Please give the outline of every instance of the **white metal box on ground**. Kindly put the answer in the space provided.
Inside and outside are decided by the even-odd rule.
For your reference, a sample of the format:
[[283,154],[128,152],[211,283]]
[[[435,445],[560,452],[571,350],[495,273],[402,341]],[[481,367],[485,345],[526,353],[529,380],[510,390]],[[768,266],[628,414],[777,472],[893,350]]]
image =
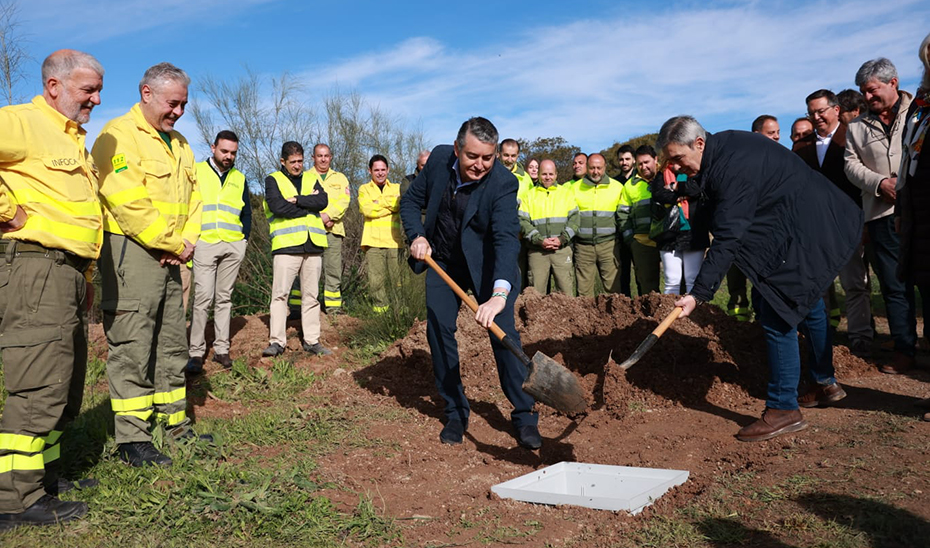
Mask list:
[[493,486],[491,491],[503,498],[510,498],[526,502],[556,505],[567,504],[613,511],[625,511],[636,514],[672,488],[685,482],[689,475],[689,471],[644,468],[565,462],[556,464]]

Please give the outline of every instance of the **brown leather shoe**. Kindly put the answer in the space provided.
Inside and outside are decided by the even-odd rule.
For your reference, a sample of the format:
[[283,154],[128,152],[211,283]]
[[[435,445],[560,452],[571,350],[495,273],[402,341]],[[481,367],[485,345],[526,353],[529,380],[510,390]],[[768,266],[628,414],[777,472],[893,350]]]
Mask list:
[[819,385],[802,396],[798,398],[798,403],[800,407],[810,408],[827,405],[841,400],[846,397],[846,393],[838,383],[834,383],[829,385]]
[[233,366],[232,361],[228,354],[220,354],[214,353],[213,360],[214,361],[222,365],[224,368],[229,369]]
[[923,414],[923,421],[930,422],[930,412]]
[[740,429],[736,436],[739,441],[761,441],[770,439],[783,434],[800,431],[807,428],[808,424],[804,421],[800,410],[781,410],[766,408],[760,419],[749,425]]
[[911,369],[915,364],[915,358],[912,356],[908,356],[899,352],[895,352],[893,362],[889,364],[886,364],[880,367],[880,372],[887,374],[895,375],[904,373]]

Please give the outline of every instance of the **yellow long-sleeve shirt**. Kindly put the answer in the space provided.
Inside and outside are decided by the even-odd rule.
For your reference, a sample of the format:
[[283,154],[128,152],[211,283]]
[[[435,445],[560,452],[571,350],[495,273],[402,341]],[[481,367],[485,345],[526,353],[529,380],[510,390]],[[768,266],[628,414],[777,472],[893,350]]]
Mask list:
[[361,247],[390,248],[400,248],[403,241],[399,214],[400,192],[400,185],[386,181],[383,187],[379,187],[373,180],[359,188],[359,207],[362,214],[365,218],[361,243]]
[[36,96],[32,102],[0,109],[0,218],[0,222],[14,218],[17,204],[27,213],[27,221],[21,230],[4,234],[2,238],[34,242],[47,247],[69,251],[81,257],[95,259],[99,256],[103,230],[101,209],[97,196],[97,171],[85,147],[85,131],[76,123],[49,106],[43,96]]
[[170,148],[152,125],[145,120],[139,104],[135,104],[128,113],[112,120],[105,125],[93,147],[92,154],[100,172],[100,196],[104,209],[104,230],[112,233],[125,234],[145,247],[180,254],[184,249],[184,239],[196,244],[200,231],[202,202],[196,179],[194,156],[186,139],[176,131],[170,131]]
[[333,227],[327,230],[335,235],[345,236],[345,228],[342,220],[350,204],[351,195],[348,181],[343,173],[329,169],[323,178],[316,169],[312,169],[307,172],[314,176],[314,183],[318,181],[327,193],[328,199],[328,206],[320,213],[326,213],[334,223]]

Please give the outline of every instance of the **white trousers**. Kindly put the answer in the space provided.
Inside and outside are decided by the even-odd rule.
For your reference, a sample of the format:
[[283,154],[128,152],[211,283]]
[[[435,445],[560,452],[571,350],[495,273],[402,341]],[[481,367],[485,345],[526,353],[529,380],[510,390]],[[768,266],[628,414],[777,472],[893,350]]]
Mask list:
[[664,273],[664,294],[681,294],[681,282],[684,277],[686,287],[685,293],[691,292],[695,279],[701,267],[704,257],[704,250],[699,251],[660,251],[660,255]]

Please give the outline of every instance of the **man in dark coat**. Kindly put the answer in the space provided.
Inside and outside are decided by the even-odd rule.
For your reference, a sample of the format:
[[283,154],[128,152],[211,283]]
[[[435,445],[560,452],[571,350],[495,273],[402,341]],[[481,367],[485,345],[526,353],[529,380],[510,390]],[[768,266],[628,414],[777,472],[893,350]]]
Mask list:
[[[424,168],[402,197],[400,211],[406,237],[410,245],[410,262],[415,273],[423,272],[428,267],[421,260],[428,254],[466,291],[471,289],[480,304],[475,320],[486,329],[494,320],[517,345],[521,343],[514,324],[514,303],[520,289],[517,259],[520,249],[517,209],[517,178],[496,159],[498,132],[490,121],[476,116],[461,126],[454,146],[440,145],[433,150]],[[468,424],[469,407],[461,381],[457,343],[455,339],[456,321],[461,301],[437,274],[430,269],[426,278],[427,330],[437,389],[445,401],[445,425],[440,434],[441,442],[451,444],[461,443]],[[537,414],[533,412],[534,400],[521,389],[528,370],[494,336],[489,335],[503,391],[514,407],[511,417],[519,445],[536,450],[541,446]],[[426,210],[425,221],[421,221],[421,210]]]
[[[842,266],[847,263],[861,237],[864,214],[827,179],[807,166],[798,156],[761,135],[737,131],[708,134],[692,116],[679,116],[664,123],[657,140],[672,170],[697,178],[713,211],[711,230],[714,237],[691,293],[676,302],[686,317],[699,302],[710,302],[731,264],[735,264],[753,284],[759,309],[757,318],[764,330],[770,369],[766,409],[759,420],[741,429],[736,437],[743,441],[760,441],[808,427],[798,408],[799,404],[809,407],[833,403],[846,395],[835,381],[823,294]],[[810,350],[809,366],[814,388],[798,400],[797,390],[800,374],[800,360],[796,330],[805,332]]]
[[[862,202],[862,191],[850,182],[844,170],[847,126],[842,120],[839,103],[835,94],[823,88],[809,95],[806,100],[809,115],[816,131],[794,143],[793,149],[811,168],[823,174],[861,208]],[[846,295],[847,330],[850,351],[862,357],[871,357],[873,336],[871,309],[871,285],[868,273],[868,265],[865,259],[864,246],[860,243],[849,261],[839,272],[840,281]],[[828,287],[832,306],[836,306],[838,323],[838,307],[835,303],[835,293],[832,285]]]

